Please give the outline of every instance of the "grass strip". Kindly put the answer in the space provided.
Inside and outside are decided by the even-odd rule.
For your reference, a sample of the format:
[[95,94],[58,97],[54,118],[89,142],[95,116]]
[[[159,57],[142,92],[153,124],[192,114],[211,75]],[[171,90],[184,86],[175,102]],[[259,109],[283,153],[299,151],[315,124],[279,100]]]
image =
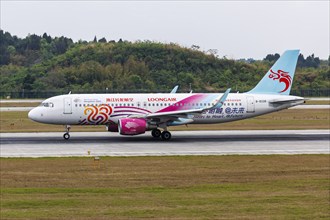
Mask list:
[[93,167],[93,158],[42,158],[0,159],[1,165],[1,219],[34,219],[38,218],[57,219],[129,219],[133,218],[170,219],[323,219],[329,219],[329,155],[295,155],[290,156],[274,155],[270,156],[188,156],[166,157],[101,157],[101,167]]

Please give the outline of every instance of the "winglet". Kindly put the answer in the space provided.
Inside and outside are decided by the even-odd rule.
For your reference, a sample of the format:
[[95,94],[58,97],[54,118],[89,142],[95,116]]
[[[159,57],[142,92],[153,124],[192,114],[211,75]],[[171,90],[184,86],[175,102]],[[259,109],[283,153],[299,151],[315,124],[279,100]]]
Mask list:
[[170,93],[176,93],[178,89],[179,85],[176,85],[172,90]]
[[227,98],[227,97],[231,90],[231,88],[228,88],[226,91],[221,97],[215,105],[210,108],[207,109],[211,109],[220,108],[223,104]]

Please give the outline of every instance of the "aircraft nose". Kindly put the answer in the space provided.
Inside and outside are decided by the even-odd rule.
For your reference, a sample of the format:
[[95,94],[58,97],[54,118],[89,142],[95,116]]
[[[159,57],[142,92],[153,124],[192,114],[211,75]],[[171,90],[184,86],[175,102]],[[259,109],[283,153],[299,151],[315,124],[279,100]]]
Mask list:
[[37,109],[35,108],[31,110],[30,110],[28,114],[28,118],[34,121],[37,121]]

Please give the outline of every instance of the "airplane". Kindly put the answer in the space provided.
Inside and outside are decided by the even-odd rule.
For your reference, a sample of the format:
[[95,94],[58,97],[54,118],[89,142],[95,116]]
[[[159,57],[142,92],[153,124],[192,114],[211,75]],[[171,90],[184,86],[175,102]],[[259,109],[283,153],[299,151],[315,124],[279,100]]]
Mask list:
[[223,93],[176,93],[177,86],[169,93],[135,94],[71,94],[61,95],[49,98],[42,102],[41,105],[33,109],[28,113],[28,117],[34,121],[42,123],[64,125],[65,131],[63,138],[67,141],[70,137],[70,131],[71,125],[105,125],[108,132],[118,132],[122,135],[138,135],[150,131],[153,138],[160,138],[165,141],[170,140],[172,136],[167,127],[191,124],[201,124],[222,123],[245,119],[289,108],[304,103],[304,98],[290,95],[291,88],[299,53],[299,50],[286,50],[270,69],[253,89],[244,93],[230,93],[230,88]]

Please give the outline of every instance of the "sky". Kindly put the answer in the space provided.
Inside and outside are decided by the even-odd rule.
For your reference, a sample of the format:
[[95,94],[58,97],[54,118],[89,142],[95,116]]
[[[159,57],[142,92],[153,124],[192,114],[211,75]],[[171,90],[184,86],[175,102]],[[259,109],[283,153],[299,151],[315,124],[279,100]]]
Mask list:
[[181,1],[129,1],[54,1],[0,0],[1,14],[1,29],[19,37],[23,38],[30,34],[41,35],[45,32],[53,37],[58,36],[63,36],[71,38],[75,41],[82,40],[92,41],[96,35],[97,39],[104,37],[108,40],[117,40],[121,39],[130,41],[147,40],[165,43],[173,42],[185,47],[190,47],[197,44],[203,52],[212,49],[217,49],[219,58],[224,56],[234,59],[246,58],[263,59],[267,54],[282,53],[288,49],[300,49],[305,57],[313,53],[322,59],[328,59],[329,53],[329,0],[315,1],[192,1],[185,0]]

